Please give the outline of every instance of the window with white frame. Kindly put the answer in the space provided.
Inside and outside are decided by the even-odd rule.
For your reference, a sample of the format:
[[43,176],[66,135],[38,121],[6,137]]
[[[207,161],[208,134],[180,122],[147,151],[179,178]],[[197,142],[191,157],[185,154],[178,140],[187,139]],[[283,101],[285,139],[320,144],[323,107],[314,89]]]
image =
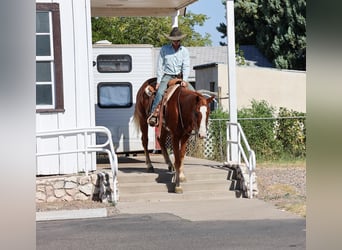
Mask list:
[[63,98],[63,84],[61,48],[60,21],[59,4],[53,3],[37,3],[36,6],[36,104],[37,112],[64,111]]

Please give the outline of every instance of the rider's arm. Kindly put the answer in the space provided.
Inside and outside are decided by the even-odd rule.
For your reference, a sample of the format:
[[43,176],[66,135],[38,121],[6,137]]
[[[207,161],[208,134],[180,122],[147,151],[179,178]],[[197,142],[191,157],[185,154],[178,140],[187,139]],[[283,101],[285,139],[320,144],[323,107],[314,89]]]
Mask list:
[[183,47],[182,49],[183,63],[182,68],[183,80],[187,82],[189,77],[190,69],[190,58],[189,53],[187,49],[188,48]]
[[162,77],[163,77],[164,72],[163,67],[164,55],[163,46],[160,50],[160,51],[157,62],[157,88],[158,88]]

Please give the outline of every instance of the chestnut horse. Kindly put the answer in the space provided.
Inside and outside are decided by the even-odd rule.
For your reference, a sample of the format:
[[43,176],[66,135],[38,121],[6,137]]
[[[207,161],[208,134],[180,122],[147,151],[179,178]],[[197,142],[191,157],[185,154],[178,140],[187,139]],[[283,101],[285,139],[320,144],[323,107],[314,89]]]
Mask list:
[[[160,135],[158,138],[162,153],[170,171],[174,169],[176,170],[175,181],[175,193],[182,193],[180,182],[185,181],[185,176],[183,171],[184,167],[184,159],[186,148],[186,144],[193,130],[201,138],[206,138],[206,129],[210,110],[209,103],[215,98],[213,96],[207,99],[200,93],[189,90],[185,87],[179,86],[174,92],[164,107],[161,107],[160,112],[163,112],[163,121],[159,121],[162,125],[160,131]],[[148,126],[147,121],[153,97],[148,95],[146,89],[149,88],[155,88],[156,82],[156,78],[151,78],[144,82],[137,94],[136,99],[136,103],[134,115],[134,122],[140,129],[142,133],[142,142],[144,150],[148,172],[155,172],[150,158],[147,146],[148,144]],[[166,142],[168,133],[170,134],[171,138],[174,157],[174,166],[172,163],[166,148]],[[180,79],[172,80],[170,81],[177,81],[181,83]]]

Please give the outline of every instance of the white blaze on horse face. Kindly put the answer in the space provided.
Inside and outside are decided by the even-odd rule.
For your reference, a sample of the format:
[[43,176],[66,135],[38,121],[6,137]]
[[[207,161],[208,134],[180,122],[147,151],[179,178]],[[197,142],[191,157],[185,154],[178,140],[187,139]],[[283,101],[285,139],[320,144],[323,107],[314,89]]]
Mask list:
[[206,136],[206,121],[207,107],[205,106],[201,106],[200,109],[201,115],[202,113],[202,118],[200,124],[199,133],[199,137],[201,138],[205,138]]

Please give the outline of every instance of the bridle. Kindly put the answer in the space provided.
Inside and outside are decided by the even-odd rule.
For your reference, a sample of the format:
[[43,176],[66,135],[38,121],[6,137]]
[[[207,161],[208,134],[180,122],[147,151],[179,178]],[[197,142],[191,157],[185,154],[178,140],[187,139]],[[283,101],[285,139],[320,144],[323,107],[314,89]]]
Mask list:
[[[182,115],[182,111],[180,103],[180,95],[182,91],[182,86],[180,90],[178,93],[177,99],[177,103],[178,107],[180,120],[182,128],[185,129],[183,120]],[[197,116],[195,113],[196,120],[194,129],[195,133],[193,134],[190,132],[191,133],[186,132],[187,135],[194,135],[198,135],[199,131],[198,133],[199,129],[197,123]]]

